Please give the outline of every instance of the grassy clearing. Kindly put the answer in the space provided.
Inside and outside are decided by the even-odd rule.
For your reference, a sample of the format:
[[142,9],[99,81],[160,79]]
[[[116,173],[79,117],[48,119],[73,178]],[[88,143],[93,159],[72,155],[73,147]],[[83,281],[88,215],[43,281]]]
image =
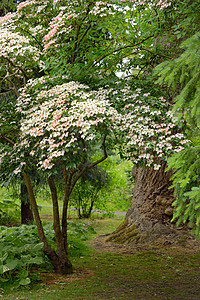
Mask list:
[[181,258],[168,257],[167,255],[159,255],[155,252],[151,251],[137,253],[134,255],[122,255],[115,253],[98,253],[94,252],[89,256],[85,256],[73,262],[75,266],[76,273],[70,277],[60,277],[58,281],[57,275],[53,275],[54,279],[54,285],[51,277],[50,285],[47,281],[31,287],[31,290],[23,290],[6,295],[5,299],[92,299],[184,299],[200,299],[199,255]]
[[[94,227],[98,234],[104,234],[109,233],[115,230],[120,223],[124,220],[124,216],[113,216],[109,218],[104,216],[103,214],[93,213],[92,214],[91,218],[87,219],[84,219],[83,222]],[[52,221],[52,207],[43,206],[39,206],[39,210],[41,215],[41,219],[44,221]],[[77,211],[73,210],[68,210],[68,218],[69,220],[73,220],[74,222],[78,222],[80,221],[77,216]],[[61,208],[60,211],[60,215],[61,217],[62,210]]]
[[[196,253],[187,253],[183,250],[173,249],[144,250],[140,251],[133,250],[126,253],[116,252],[109,250],[104,251],[91,248],[82,256],[77,258],[73,258],[74,274],[69,276],[60,276],[50,272],[39,274],[44,278],[36,284],[18,291],[10,291],[2,298],[11,300],[14,299],[46,299],[91,300],[118,299],[116,300],[129,299],[192,299],[196,300],[200,299],[200,252]],[[122,219],[121,217],[116,217],[112,219],[99,219],[83,220],[96,229],[97,234],[104,234],[110,232],[115,229]]]

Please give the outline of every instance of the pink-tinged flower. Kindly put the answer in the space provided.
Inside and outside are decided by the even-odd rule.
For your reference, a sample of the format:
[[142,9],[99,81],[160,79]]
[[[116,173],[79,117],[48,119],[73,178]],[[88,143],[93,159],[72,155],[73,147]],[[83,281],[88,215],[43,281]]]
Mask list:
[[14,15],[10,13],[6,14],[5,16],[1,17],[0,18],[0,25],[4,24],[5,23],[10,19],[12,19],[10,18]]
[[61,117],[61,115],[57,114],[56,116],[56,120],[59,120]]
[[57,123],[54,119],[51,125],[53,127],[57,126],[58,125],[58,121]]
[[43,40],[46,42],[56,35],[57,31],[58,31],[58,27],[57,26],[55,27],[51,30],[49,32],[46,36],[44,36]]
[[51,40],[51,42],[50,40],[48,44],[45,44],[44,48],[44,52],[46,52],[49,47],[56,42],[54,41],[56,40]]
[[53,28],[54,27],[56,23],[60,23],[62,20],[63,12],[62,11],[54,18],[53,18],[50,24],[50,28]]
[[50,164],[50,163],[49,159],[47,159],[43,162],[43,166],[45,169],[49,168]]
[[18,168],[14,170],[13,173],[16,174],[20,173],[22,171]]
[[181,147],[181,146],[173,151],[178,152],[179,152],[183,150],[184,148],[185,147]]
[[17,8],[17,12],[18,12],[25,7],[30,6],[35,2],[33,1],[28,0],[28,1],[23,2],[18,5]]
[[68,16],[67,15],[67,19],[69,19],[73,17],[73,14],[72,14]]
[[187,143],[187,141],[185,140],[181,140],[180,143],[181,144],[183,145]]

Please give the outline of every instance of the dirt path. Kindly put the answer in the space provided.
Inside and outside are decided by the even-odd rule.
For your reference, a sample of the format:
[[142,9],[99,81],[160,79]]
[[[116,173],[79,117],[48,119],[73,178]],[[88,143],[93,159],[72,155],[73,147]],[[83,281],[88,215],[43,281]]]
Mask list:
[[100,235],[95,238],[91,240],[90,245],[99,252],[111,252],[125,254],[133,254],[138,252],[139,251],[151,251],[151,250],[155,251],[159,253],[165,253],[169,252],[171,255],[171,253],[182,254],[192,255],[196,253],[200,252],[200,241],[190,240],[188,240],[187,244],[183,246],[173,245],[174,244],[168,245],[164,245],[157,242],[154,244],[138,244],[132,245],[134,244],[120,244],[106,241],[109,235],[110,234],[106,234],[104,235]]

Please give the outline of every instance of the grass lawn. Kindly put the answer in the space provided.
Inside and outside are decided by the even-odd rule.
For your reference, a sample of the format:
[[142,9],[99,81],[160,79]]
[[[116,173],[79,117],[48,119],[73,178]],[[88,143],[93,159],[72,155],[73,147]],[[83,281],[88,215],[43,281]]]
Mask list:
[[[72,259],[74,267],[74,274],[66,276],[57,275],[49,271],[45,272],[40,272],[42,279],[37,284],[33,284],[16,291],[11,290],[3,294],[0,288],[0,298],[12,300],[13,299],[46,299],[89,300],[98,300],[115,299],[119,300],[126,299],[179,299],[196,300],[200,299],[200,252],[186,251],[183,249],[172,248],[160,249],[133,249],[126,247],[111,246],[107,247],[102,237],[98,238],[99,234],[105,234],[113,231],[122,221],[122,217],[116,217],[111,219],[93,219],[84,221],[93,226],[97,233],[93,240],[88,241],[89,246],[87,251],[83,256]],[[44,219],[48,215],[45,212]],[[98,247],[94,245],[101,245]]]

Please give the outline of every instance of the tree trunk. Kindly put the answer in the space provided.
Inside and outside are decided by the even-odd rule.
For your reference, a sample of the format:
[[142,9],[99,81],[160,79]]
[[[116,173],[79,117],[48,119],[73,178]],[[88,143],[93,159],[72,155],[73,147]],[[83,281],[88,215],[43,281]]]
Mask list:
[[49,246],[48,242],[46,238],[42,224],[39,213],[36,201],[31,182],[30,177],[24,172],[23,174],[26,184],[32,209],[34,214],[35,220],[37,226],[38,234],[40,241],[43,242],[43,251],[47,256],[51,262],[54,267],[55,272],[62,274],[68,274],[72,273],[72,266],[70,262],[69,261],[68,257],[66,257],[66,253],[62,253],[60,257],[55,251],[55,250]]
[[28,191],[26,185],[23,183],[21,183],[21,191],[20,195],[21,201],[21,224],[30,224],[34,222],[34,219],[30,204],[28,193]]
[[189,236],[188,228],[186,226],[177,228],[176,225],[171,222],[173,211],[171,204],[175,200],[173,194],[173,189],[168,189],[171,185],[170,178],[172,175],[171,171],[166,172],[166,163],[163,163],[160,169],[155,171],[154,169],[150,168],[145,169],[133,166],[132,173],[134,178],[135,186],[133,190],[133,197],[131,206],[126,214],[125,221],[108,237],[107,241],[110,241],[122,243],[154,243],[166,245],[169,244],[184,244]]
[[[57,246],[57,250],[59,258],[61,258],[62,262],[64,262],[65,267],[67,270],[66,274],[67,273],[72,273],[72,265],[69,259],[68,252],[68,245],[64,243],[67,242],[64,237],[65,235],[61,230],[60,224],[59,209],[57,195],[57,191],[56,186],[54,182],[53,176],[52,175],[48,178],[48,182],[51,192],[53,207],[53,223],[55,235],[56,242]],[[67,223],[66,225],[66,235],[67,233]]]

